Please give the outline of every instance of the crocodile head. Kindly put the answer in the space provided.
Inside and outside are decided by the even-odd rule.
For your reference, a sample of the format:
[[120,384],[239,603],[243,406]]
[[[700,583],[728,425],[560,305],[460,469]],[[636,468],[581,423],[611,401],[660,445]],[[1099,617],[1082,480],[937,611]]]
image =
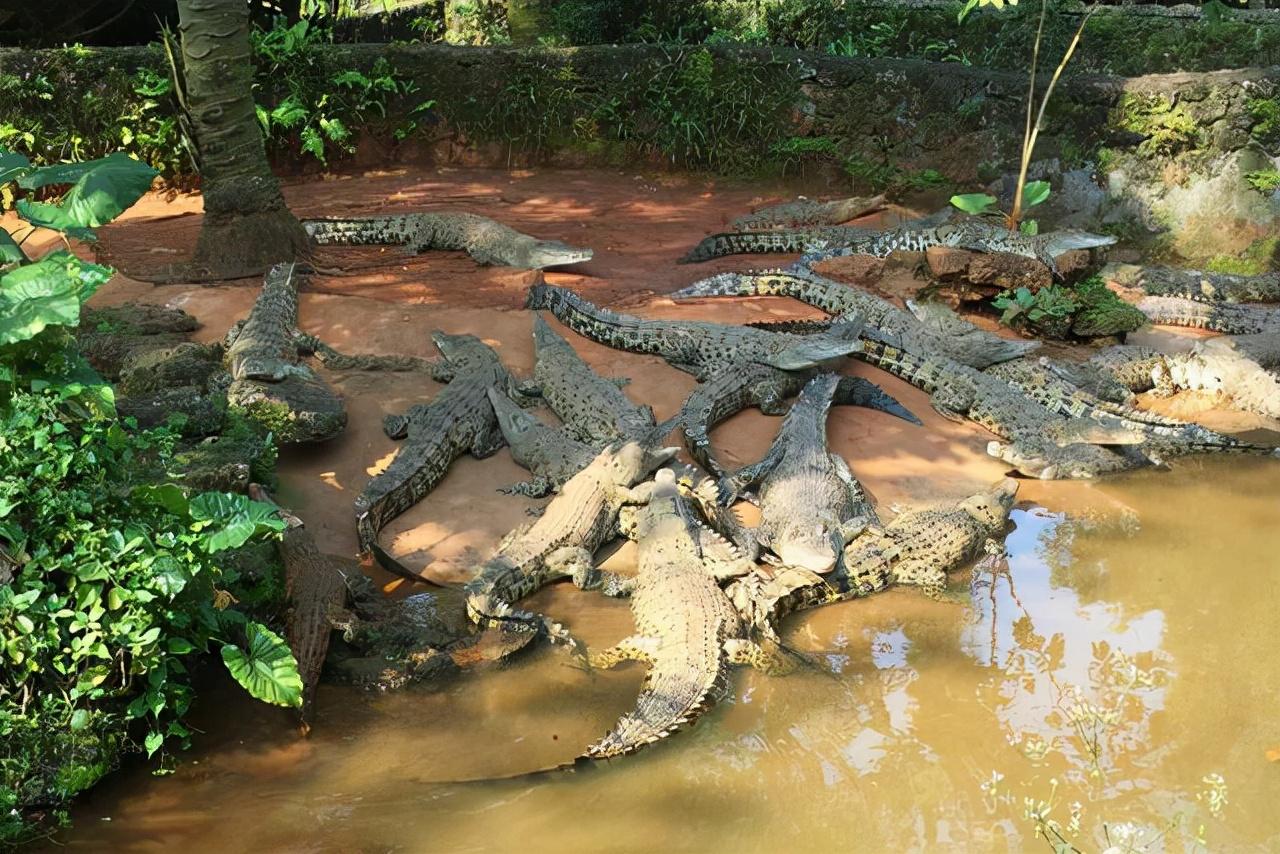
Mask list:
[[673,459],[679,449],[675,447],[659,447],[654,443],[633,440],[622,443],[616,443],[603,451],[596,460],[609,468],[614,482],[622,486],[630,486],[642,480],[651,472]]
[[1002,526],[1012,507],[1018,491],[1018,481],[1006,477],[985,491],[973,495],[963,501],[961,506],[968,514],[981,524],[992,528]]
[[830,572],[835,566],[844,544],[839,525],[833,519],[789,519],[772,535],[770,548],[778,555],[782,565],[804,569],[819,574]]
[[533,416],[519,407],[511,398],[491,386],[486,391],[495,411],[501,432],[509,445],[513,448],[519,447],[524,439],[536,430],[541,425]]
[[593,256],[593,249],[570,246],[559,241],[530,239],[520,243],[512,253],[511,265],[533,269],[569,265],[589,261]]
[[479,367],[493,362],[495,353],[477,337],[467,334],[455,335],[436,330],[430,333],[434,344],[454,369],[465,369],[469,367]]
[[768,358],[766,363],[782,370],[802,370],[823,364],[861,350],[860,334],[864,324],[860,318],[849,318],[833,323],[826,331],[817,334],[793,336],[796,340]]

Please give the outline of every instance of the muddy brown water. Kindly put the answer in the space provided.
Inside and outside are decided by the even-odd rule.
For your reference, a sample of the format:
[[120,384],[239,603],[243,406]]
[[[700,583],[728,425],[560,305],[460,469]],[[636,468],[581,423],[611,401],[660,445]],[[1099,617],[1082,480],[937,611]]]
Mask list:
[[[1046,801],[1066,832],[1078,803],[1081,849],[1100,850],[1128,835],[1166,834],[1148,850],[1180,850],[1202,830],[1210,851],[1280,849],[1280,715],[1280,658],[1274,653],[1280,621],[1280,462],[1201,458],[1093,483],[1024,483],[1007,542],[1012,557],[1007,574],[957,574],[942,602],[899,591],[794,617],[785,628],[790,644],[820,656],[821,666],[782,677],[740,670],[727,700],[691,729],[640,755],[592,770],[532,781],[448,782],[514,774],[567,760],[606,730],[634,700],[643,670],[585,674],[555,650],[539,650],[507,667],[384,696],[324,685],[312,737],[299,739],[287,713],[249,701],[223,683],[206,688],[194,722],[202,732],[173,775],[153,778],[143,766],[121,771],[77,804],[59,844],[84,851],[532,851],[1024,850],[1042,846],[1023,800]],[[402,172],[358,182],[315,182],[286,188],[294,209],[319,213],[338,190],[346,210],[381,209],[403,198],[422,206],[452,187],[443,205],[469,206],[547,236],[569,237],[598,249],[593,263],[548,278],[648,316],[741,320],[805,315],[793,302],[765,300],[678,306],[656,297],[710,272],[671,264],[693,241],[757,200],[749,191],[602,173]],[[352,276],[317,276],[301,300],[302,326],[342,349],[430,355],[429,329],[480,334],[520,374],[531,369],[530,316],[517,308],[526,274],[478,269],[461,255],[393,259],[367,249],[329,259],[370,265]],[[873,378],[925,420],[921,428],[863,409],[836,408],[828,425],[831,440],[885,514],[928,500],[963,496],[1002,476],[1004,467],[984,454],[987,433],[937,417],[920,392],[865,365],[843,369]],[[381,416],[430,398],[439,386],[418,375],[328,374],[347,399],[351,427],[334,442],[281,455],[282,493],[330,552],[354,552],[353,498],[396,449],[380,430]],[[504,450],[486,461],[462,459],[429,498],[390,525],[382,538],[397,557],[437,581],[454,582],[536,503],[494,491],[523,476]],[[256,290],[240,285],[156,288],[118,276],[97,301],[136,299],[181,305],[202,320],[201,338],[212,341],[249,308]],[[195,231],[197,202],[185,197],[169,205],[151,198],[103,240],[117,262],[143,263],[151,247],[181,246]],[[626,392],[666,416],[674,412],[693,381],[657,360],[610,350],[567,333],[575,348],[602,373],[632,377]],[[596,647],[630,632],[627,605],[557,584],[530,600]],[[714,433],[719,452],[734,465],[752,461],[767,447],[779,421],[752,411],[733,418]],[[1183,398],[1168,404],[1217,427],[1271,436],[1278,425]],[[882,283],[891,294],[914,286],[906,266]],[[727,259],[711,269],[739,269],[767,259]],[[625,571],[633,550],[623,546],[607,563]],[[393,596],[411,586],[374,573]]]

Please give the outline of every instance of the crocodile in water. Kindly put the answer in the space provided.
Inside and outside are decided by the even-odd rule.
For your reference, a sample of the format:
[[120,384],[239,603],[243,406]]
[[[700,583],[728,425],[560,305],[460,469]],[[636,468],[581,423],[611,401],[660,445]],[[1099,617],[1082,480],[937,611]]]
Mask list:
[[399,215],[344,219],[313,219],[304,221],[303,225],[310,237],[318,244],[355,245],[397,244],[416,254],[431,249],[466,251],[477,263],[536,269],[580,263],[591,259],[593,250],[573,247],[554,240],[542,240],[522,233],[486,217],[469,213],[415,213]]
[[436,330],[431,337],[445,359],[436,366],[435,379],[448,383],[430,403],[412,406],[404,415],[387,417],[384,426],[389,437],[406,439],[387,469],[370,480],[354,504],[361,548],[372,551],[386,569],[401,574],[408,572],[377,546],[377,534],[387,523],[417,503],[439,483],[454,460],[468,452],[479,458],[491,455],[505,444],[487,392],[491,388],[515,392],[515,383],[493,350],[472,335],[450,335]]
[[543,617],[513,608],[514,603],[554,580],[569,576],[579,588],[606,587],[606,592],[623,592],[621,585],[615,590],[609,577],[594,568],[593,553],[616,534],[619,512],[624,505],[643,502],[648,495],[635,486],[676,453],[676,448],[659,448],[653,442],[630,441],[607,448],[568,481],[536,521],[511,533],[465,586],[468,614],[478,626],[498,628],[509,639],[506,646],[513,653],[538,635],[547,635],[555,639],[568,639],[563,629]]
[[662,468],[655,478],[648,504],[640,514],[638,534],[638,572],[631,605],[637,632],[612,648],[590,656],[592,666],[609,667],[628,660],[638,660],[650,666],[635,708],[621,717],[613,728],[585,751],[580,760],[606,759],[633,753],[693,723],[724,695],[732,663],[760,663],[767,657],[747,639],[740,618],[701,555],[691,510],[679,492],[673,471]]
[[767,206],[733,220],[731,226],[738,231],[757,231],[784,228],[798,228],[837,225],[883,208],[886,200],[883,194],[871,198],[855,197],[836,199],[823,202],[801,197],[794,201]]
[[549,310],[563,323],[579,334],[617,349],[660,356],[674,366],[703,379],[727,365],[753,362],[788,370],[802,370],[827,363],[858,349],[861,320],[849,319],[833,324],[828,330],[809,336],[773,332],[741,326],[694,321],[649,320],[597,307],[571,291],[539,282],[529,289],[526,308]]
[[586,442],[601,442],[646,436],[655,426],[654,413],[649,406],[635,404],[625,395],[615,382],[599,375],[586,364],[567,341],[552,329],[540,315],[534,315],[535,365],[534,379],[540,394],[569,430]]
[[734,491],[757,488],[761,518],[755,534],[760,544],[772,550],[784,564],[823,574],[832,570],[847,544],[870,525],[878,525],[878,518],[842,457],[827,450],[826,419],[841,377],[827,372],[811,379],[803,388],[764,459],[737,472],[732,479]]

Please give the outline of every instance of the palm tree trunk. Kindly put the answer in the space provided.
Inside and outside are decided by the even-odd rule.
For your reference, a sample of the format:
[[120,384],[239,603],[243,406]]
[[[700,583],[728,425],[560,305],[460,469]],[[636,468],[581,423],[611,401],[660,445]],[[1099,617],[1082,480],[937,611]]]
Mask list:
[[251,93],[253,76],[249,38],[249,6],[244,0],[177,0],[186,105],[199,154],[205,215],[192,265],[216,276],[245,276],[259,273],[275,263],[294,259],[305,253],[310,243],[300,224],[286,206],[277,181],[268,164]]

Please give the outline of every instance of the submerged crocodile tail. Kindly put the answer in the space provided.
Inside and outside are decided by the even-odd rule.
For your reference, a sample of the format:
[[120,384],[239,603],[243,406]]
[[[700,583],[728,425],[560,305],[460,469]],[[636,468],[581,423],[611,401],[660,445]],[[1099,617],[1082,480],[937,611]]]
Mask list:
[[[681,676],[650,671],[634,710],[623,715],[609,732],[585,751],[580,760],[606,759],[628,755],[666,738],[693,723],[714,705],[727,690],[728,667],[722,662],[708,682],[699,686],[691,685]],[[679,701],[681,695],[692,696],[687,702]]]

